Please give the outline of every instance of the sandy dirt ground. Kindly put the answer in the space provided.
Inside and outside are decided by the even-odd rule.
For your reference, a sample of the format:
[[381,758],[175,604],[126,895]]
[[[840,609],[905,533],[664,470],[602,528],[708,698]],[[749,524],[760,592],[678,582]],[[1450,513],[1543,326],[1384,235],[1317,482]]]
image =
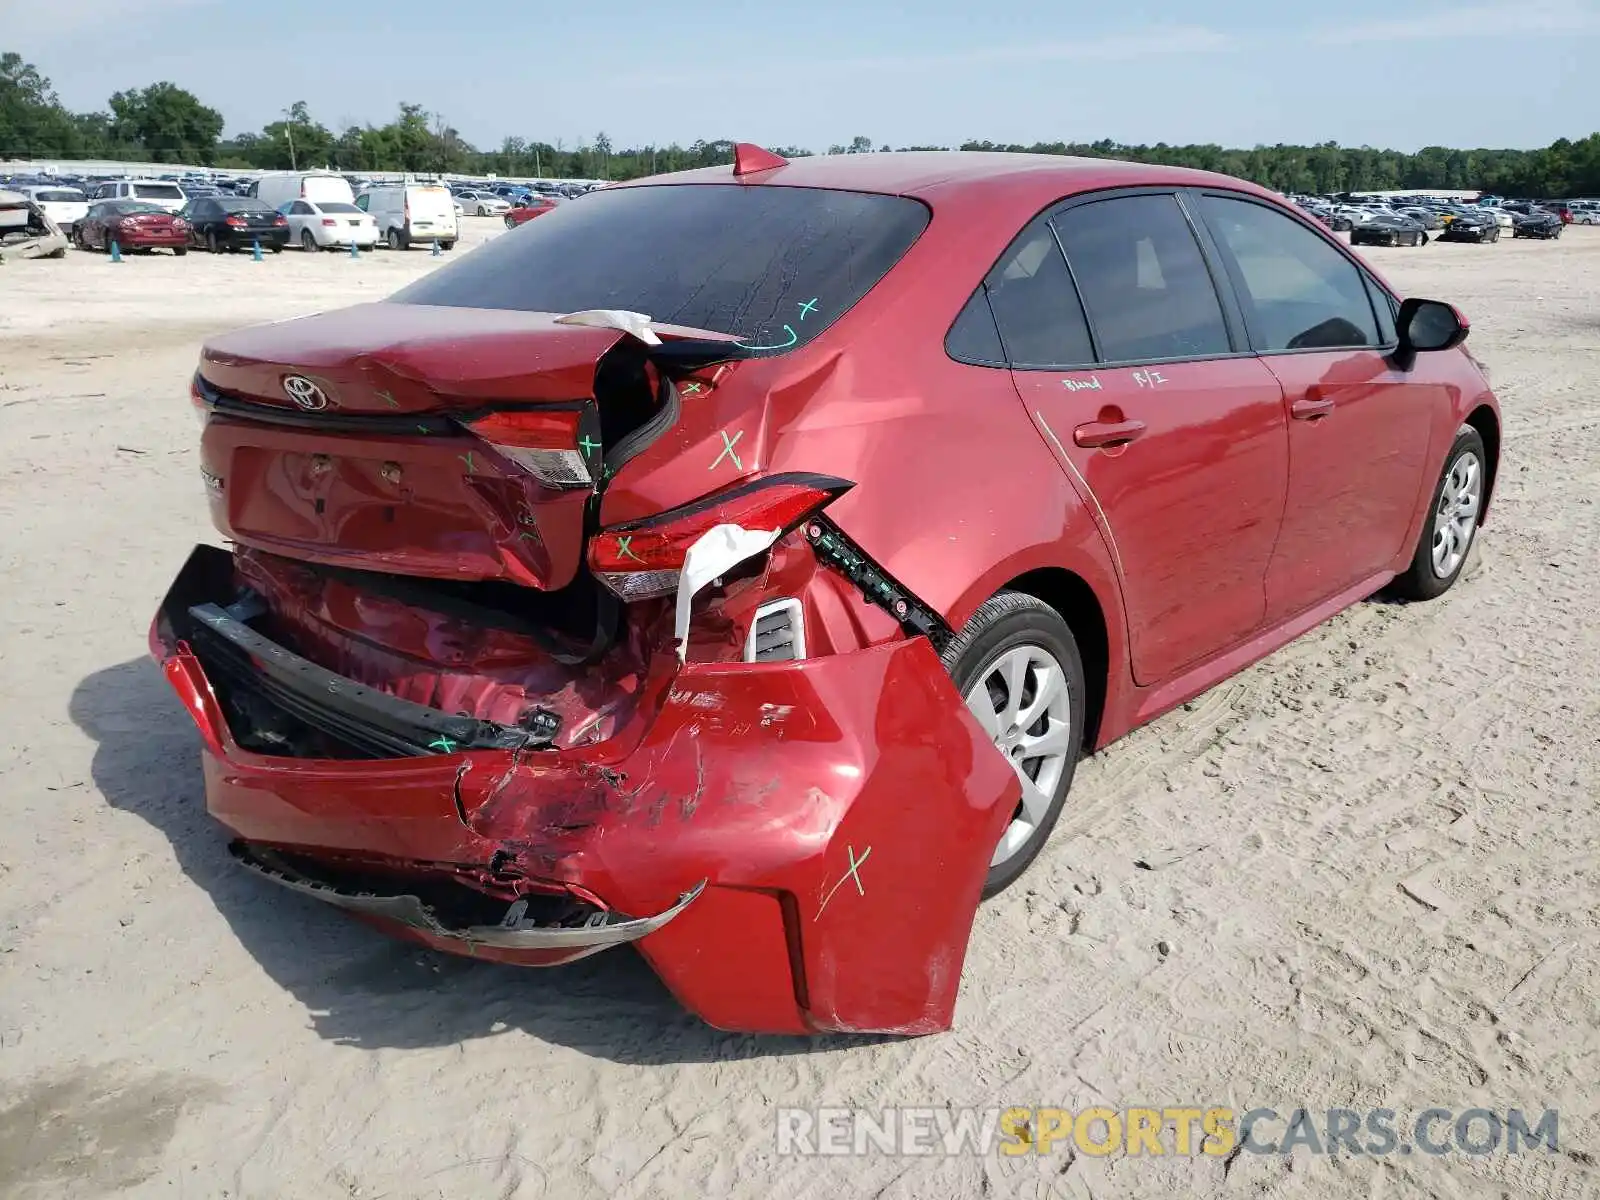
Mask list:
[[[1372,599],[1082,765],[1060,828],[1027,878],[979,911],[953,1032],[920,1040],[764,1039],[717,1034],[683,1014],[636,956],[616,951],[559,972],[520,971],[423,953],[237,872],[202,807],[197,734],[145,655],[146,625],[172,574],[208,529],[186,386],[207,333],[377,298],[438,264],[428,253],[126,260],[87,254],[0,267],[0,812],[0,1194],[22,1196],[347,1197],[953,1197],[957,1196],[1568,1197],[1600,1195],[1598,745],[1600,681],[1600,229],[1572,228],[1561,241],[1372,252],[1402,290],[1460,303],[1505,408],[1505,462],[1475,574],[1440,602],[1407,607]],[[1091,1157],[1059,1144],[1050,1156],[779,1158],[773,1116],[780,1105],[1099,1105],[1559,1109],[1561,1151],[1508,1157]]]

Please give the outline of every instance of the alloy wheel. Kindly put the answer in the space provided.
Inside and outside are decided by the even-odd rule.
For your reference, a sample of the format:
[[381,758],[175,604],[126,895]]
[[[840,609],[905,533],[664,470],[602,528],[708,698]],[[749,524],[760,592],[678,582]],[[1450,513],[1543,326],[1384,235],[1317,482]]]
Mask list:
[[1482,465],[1476,453],[1468,451],[1459,456],[1451,466],[1441,489],[1434,520],[1431,558],[1434,574],[1441,579],[1449,578],[1457,571],[1471,544],[1481,503],[1483,472]]
[[1071,714],[1071,700],[1064,668],[1051,653],[1036,645],[1026,644],[1007,649],[981,671],[965,697],[970,711],[1014,769],[1022,783],[1023,795],[1011,822],[1003,834],[991,860],[990,868],[1000,865],[1020,851],[1045,820],[1074,748]]

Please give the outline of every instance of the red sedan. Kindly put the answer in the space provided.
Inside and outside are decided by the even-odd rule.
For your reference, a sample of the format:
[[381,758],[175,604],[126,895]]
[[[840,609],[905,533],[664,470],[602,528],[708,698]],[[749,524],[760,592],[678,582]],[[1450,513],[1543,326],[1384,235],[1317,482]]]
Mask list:
[[536,217],[550,213],[560,206],[553,198],[542,196],[534,196],[510,209],[504,216],[504,224],[507,229],[513,229]]
[[80,249],[109,251],[113,242],[122,250],[171,249],[176,257],[187,254],[189,225],[183,218],[151,203],[132,200],[98,202],[90,207],[85,217],[76,222],[73,233],[74,244]]
[[550,966],[633,941],[684,1005],[725,1030],[928,1032],[948,1027],[976,906],[1037,856],[1067,803],[1076,763],[1385,586],[1410,601],[1438,597],[1458,580],[1494,487],[1501,437],[1498,407],[1449,303],[1400,296],[1324,228],[1258,187],[1212,173],[1114,162],[968,153],[823,156],[791,162],[742,144],[735,164],[608,188],[377,303],[233,333],[206,346],[194,384],[212,519],[233,550],[197,547],[155,618],[151,648],[202,732],[207,803],[241,863],[268,880],[433,947],[511,963]]

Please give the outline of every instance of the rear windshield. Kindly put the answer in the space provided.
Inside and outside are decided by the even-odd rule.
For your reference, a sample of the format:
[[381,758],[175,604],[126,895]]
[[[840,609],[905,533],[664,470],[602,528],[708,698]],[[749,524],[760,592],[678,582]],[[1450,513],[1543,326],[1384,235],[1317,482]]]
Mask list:
[[185,196],[181,189],[175,184],[137,184],[133,189],[134,195],[141,199],[162,200],[184,200]]
[[653,185],[601,190],[579,203],[566,204],[400,291],[392,299],[405,303],[566,313],[591,308],[614,308],[646,313],[656,321],[734,335],[753,348],[781,350],[807,342],[865,295],[890,269],[927,226],[930,213],[921,203],[906,197],[793,187],[725,185]]
[[167,214],[167,210],[156,205],[138,201],[117,201],[107,206],[117,213],[132,215],[139,214]]
[[65,203],[82,202],[86,199],[83,193],[75,190],[54,189],[37,191],[34,195],[35,202],[60,202]]
[[239,198],[220,196],[213,200],[225,211],[233,213],[246,213],[268,215],[273,215],[274,211],[259,200],[252,198]]
[[325,213],[358,213],[362,212],[352,204],[340,202],[317,202],[316,207]]

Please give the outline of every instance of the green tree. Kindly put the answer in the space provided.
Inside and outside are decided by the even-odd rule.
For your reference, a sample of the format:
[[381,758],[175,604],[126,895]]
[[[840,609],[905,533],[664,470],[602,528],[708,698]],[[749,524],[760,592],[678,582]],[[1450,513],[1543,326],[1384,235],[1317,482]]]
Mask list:
[[212,162],[224,123],[221,113],[202,104],[195,95],[170,82],[160,82],[145,88],[114,93],[109,102],[112,113],[111,135],[120,142],[138,145],[151,160],[157,162],[192,162],[204,165]]

